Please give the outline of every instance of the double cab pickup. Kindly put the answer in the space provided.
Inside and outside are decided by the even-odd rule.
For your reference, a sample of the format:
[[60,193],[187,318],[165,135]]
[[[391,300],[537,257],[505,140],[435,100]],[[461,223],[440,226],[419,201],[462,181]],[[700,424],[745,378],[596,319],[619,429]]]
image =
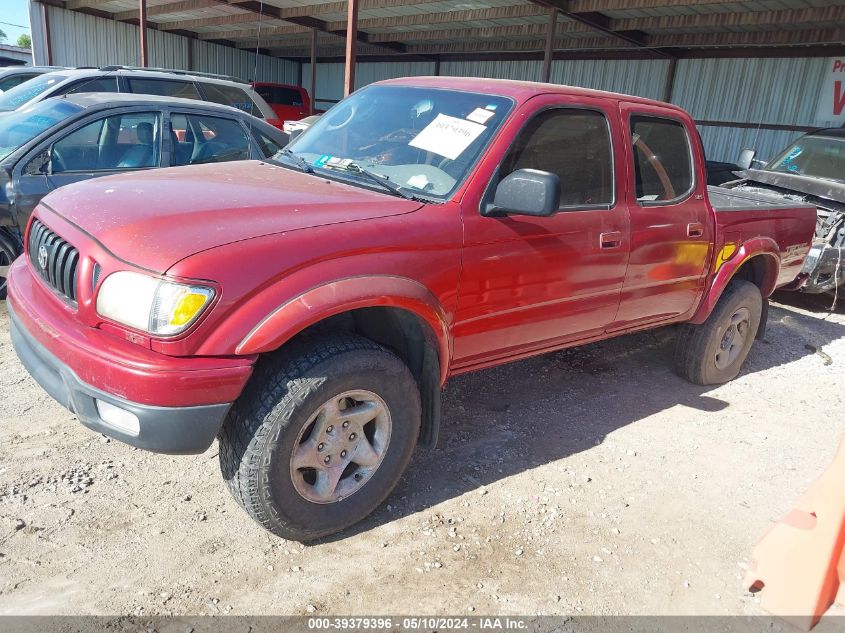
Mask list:
[[367,516],[387,497],[405,469],[417,443],[433,447],[439,434],[441,389],[450,376],[648,328],[677,325],[676,373],[701,386],[725,382],[737,376],[753,343],[765,329],[768,296],[779,286],[800,287],[801,271],[816,229],[815,207],[756,197],[750,193],[707,187],[702,146],[692,118],[679,107],[641,98],[563,86],[499,80],[431,77],[381,81],[350,95],[270,160],[180,167],[104,178],[68,186],[48,195],[36,208],[24,234],[25,252],[10,268],[7,304],[14,347],[32,376],[87,427],[137,447],[167,453],[201,453],[218,437],[220,468],[234,498],[258,523],[279,536],[306,541],[339,531]]

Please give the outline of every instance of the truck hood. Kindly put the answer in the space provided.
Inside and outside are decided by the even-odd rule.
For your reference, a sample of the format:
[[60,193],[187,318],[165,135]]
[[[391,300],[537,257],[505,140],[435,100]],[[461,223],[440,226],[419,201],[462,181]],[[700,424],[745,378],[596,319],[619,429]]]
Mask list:
[[841,203],[845,203],[845,184],[833,181],[804,175],[784,173],[765,170],[748,169],[746,173],[746,178],[752,181],[816,197]]
[[154,272],[163,273],[179,260],[196,253],[232,242],[300,229],[409,213],[421,207],[421,203],[326,179],[258,161],[247,161],[152,170],[90,180],[61,188],[44,199],[43,204],[93,237],[118,258]]

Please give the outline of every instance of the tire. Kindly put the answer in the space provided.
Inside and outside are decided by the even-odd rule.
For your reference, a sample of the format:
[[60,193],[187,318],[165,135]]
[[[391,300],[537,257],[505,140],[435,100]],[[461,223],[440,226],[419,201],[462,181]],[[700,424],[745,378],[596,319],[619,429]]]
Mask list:
[[[219,435],[221,472],[233,497],[252,518],[269,531],[286,539],[306,542],[341,531],[367,516],[387,498],[409,463],[419,435],[421,416],[419,389],[408,368],[397,356],[368,339],[350,333],[308,340],[303,339],[276,355],[260,359],[250,383],[231,409]],[[351,418],[344,421],[344,411],[354,411]],[[335,460],[325,467],[326,458]],[[370,414],[374,420],[364,422]]]
[[17,243],[7,234],[0,230],[0,300],[6,300],[7,269],[20,253]]
[[760,325],[763,306],[763,298],[758,287],[749,281],[734,280],[729,283],[708,319],[701,325],[683,324],[680,328],[676,342],[674,365],[676,373],[694,384],[703,385],[721,384],[730,381],[738,375],[753,343]]

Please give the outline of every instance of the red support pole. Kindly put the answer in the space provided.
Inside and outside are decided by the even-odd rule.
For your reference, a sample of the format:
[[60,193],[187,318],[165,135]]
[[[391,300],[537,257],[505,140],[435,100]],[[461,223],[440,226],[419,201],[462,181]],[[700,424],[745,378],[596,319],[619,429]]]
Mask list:
[[556,8],[551,8],[550,13],[546,37],[542,75],[542,81],[548,83],[550,78],[553,50],[553,46],[556,33],[558,12]]
[[355,88],[355,71],[357,50],[358,18],[359,0],[348,0],[347,30],[346,35],[346,54],[345,65],[344,96],[348,96]]
[[144,68],[148,66],[148,57],[146,31],[147,17],[147,9],[146,0],[140,0],[139,21],[140,45],[140,66]]
[[317,47],[317,29],[312,27],[311,36],[310,67],[310,85],[311,97],[310,114],[313,115],[314,113],[316,97],[316,71],[317,57],[316,53]]

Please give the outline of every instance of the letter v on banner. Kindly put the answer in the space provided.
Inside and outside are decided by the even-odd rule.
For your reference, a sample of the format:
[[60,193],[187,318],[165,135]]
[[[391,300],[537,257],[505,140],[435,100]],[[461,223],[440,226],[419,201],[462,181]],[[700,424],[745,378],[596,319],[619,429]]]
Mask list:
[[823,81],[817,114],[817,119],[819,123],[834,122],[840,122],[845,123],[845,58],[829,58],[827,62],[827,69]]

